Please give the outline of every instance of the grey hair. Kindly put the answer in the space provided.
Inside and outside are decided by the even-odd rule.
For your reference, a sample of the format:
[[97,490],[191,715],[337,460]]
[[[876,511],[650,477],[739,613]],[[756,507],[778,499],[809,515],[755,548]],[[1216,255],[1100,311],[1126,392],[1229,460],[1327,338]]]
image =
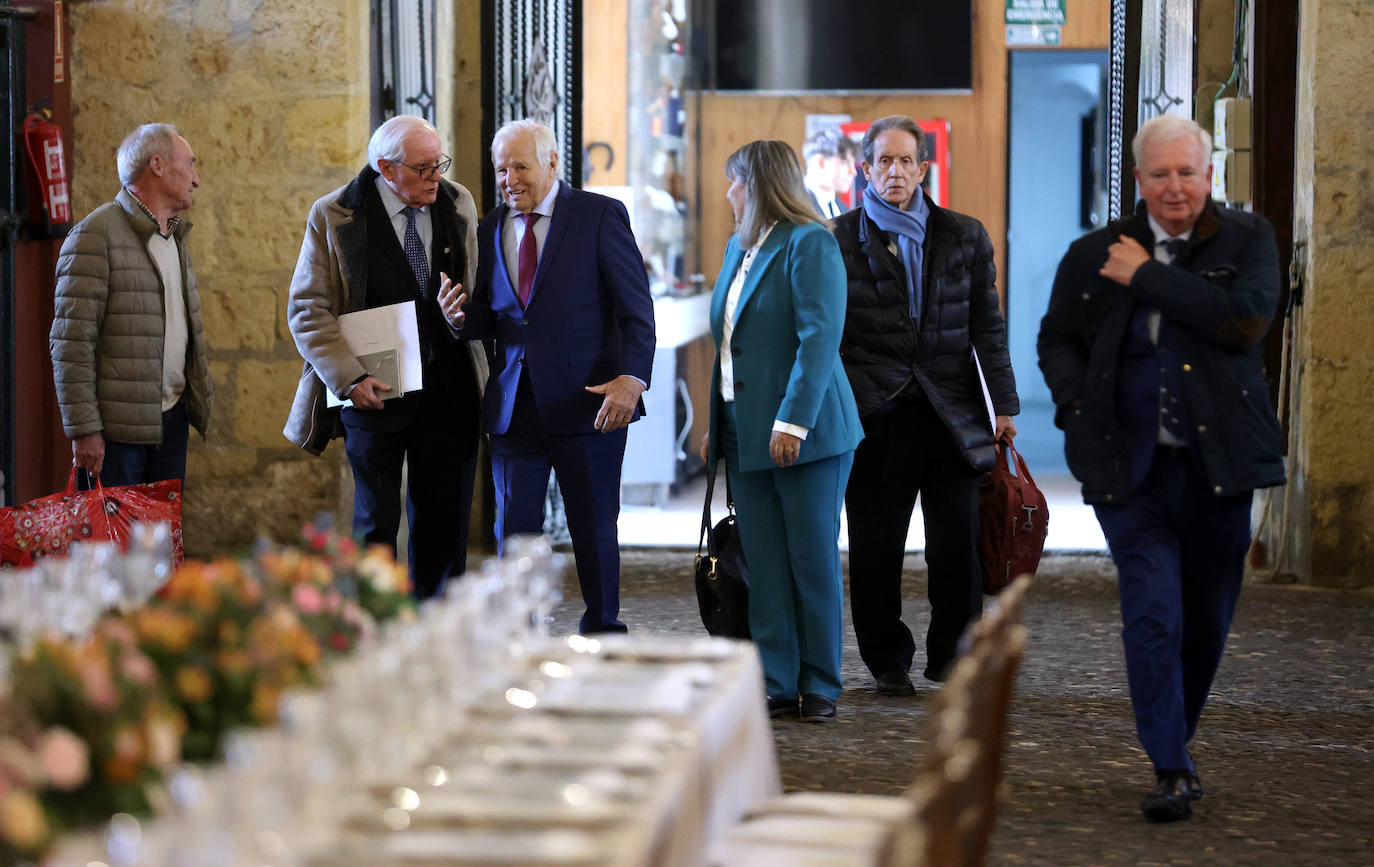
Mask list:
[[557,141],[554,131],[548,126],[528,118],[524,118],[508,122],[498,129],[494,135],[491,146],[491,153],[494,162],[496,149],[499,143],[508,138],[524,133],[533,134],[536,148],[536,158],[541,166],[548,165],[557,154]]
[[925,134],[917,123],[909,117],[900,115],[889,115],[874,121],[865,133],[862,142],[863,161],[871,166],[874,165],[874,149],[876,138],[884,132],[896,129],[908,132],[915,138],[918,162],[930,159]]
[[1203,162],[1207,161],[1212,151],[1212,139],[1209,133],[1193,120],[1175,115],[1166,114],[1152,118],[1141,125],[1132,142],[1132,152],[1135,164],[1140,165],[1145,147],[1150,144],[1158,142],[1169,142],[1192,137],[1202,147],[1201,158]]
[[392,163],[404,163],[406,156],[404,145],[405,139],[415,132],[424,131],[438,135],[436,128],[422,117],[411,115],[397,115],[384,122],[374,132],[368,144],[368,165],[380,172],[379,160],[386,160]]
[[171,160],[175,145],[175,137],[180,134],[174,125],[165,123],[148,123],[140,126],[127,136],[119,146],[116,155],[117,172],[121,185],[130,185],[139,180],[147,169],[153,155],[159,155],[167,160]]

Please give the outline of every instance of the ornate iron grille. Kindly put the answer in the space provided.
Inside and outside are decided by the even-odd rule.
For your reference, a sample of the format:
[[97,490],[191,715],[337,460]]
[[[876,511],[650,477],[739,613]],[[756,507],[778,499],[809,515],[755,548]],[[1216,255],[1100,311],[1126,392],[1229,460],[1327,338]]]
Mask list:
[[[496,129],[508,121],[529,117],[551,125],[556,135],[562,175],[570,184],[580,185],[583,159],[581,137],[581,3],[576,0],[483,0],[484,142],[489,142]],[[495,202],[494,178],[488,169],[483,180],[484,199],[489,205]]]
[[389,118],[401,114],[411,114],[423,117],[433,123],[435,119],[435,64],[436,0],[372,0],[372,124],[374,128]]

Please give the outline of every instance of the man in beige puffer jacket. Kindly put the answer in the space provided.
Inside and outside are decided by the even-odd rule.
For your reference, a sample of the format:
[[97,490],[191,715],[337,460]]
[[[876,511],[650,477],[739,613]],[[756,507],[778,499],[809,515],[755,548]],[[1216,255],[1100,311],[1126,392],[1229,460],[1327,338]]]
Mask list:
[[178,216],[190,206],[199,181],[190,144],[169,124],[145,124],[129,135],[119,147],[116,160],[122,187],[113,201],[100,206],[71,230],[58,256],[54,321],[50,333],[50,350],[64,431],[73,441],[73,464],[110,486],[184,477],[189,426],[194,426],[204,436],[213,404],[213,384],[208,370],[196,278],[187,249],[186,236],[192,226]]

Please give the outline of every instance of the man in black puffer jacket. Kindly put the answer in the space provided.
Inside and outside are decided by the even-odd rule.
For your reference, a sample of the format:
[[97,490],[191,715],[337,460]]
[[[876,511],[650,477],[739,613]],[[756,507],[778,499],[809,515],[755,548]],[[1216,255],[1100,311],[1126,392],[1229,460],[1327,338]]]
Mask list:
[[1070,469],[1083,485],[1083,499],[1094,507],[1118,570],[1126,667],[1138,735],[1155,768],[1156,786],[1141,805],[1150,821],[1186,820],[1203,792],[1187,745],[1194,733],[1218,666],[1241,585],[1250,535],[1252,489],[1283,483],[1282,435],[1262,368],[1262,343],[1279,295],[1280,273],[1273,229],[1263,217],[1210,203],[1211,139],[1194,121],[1163,115],[1143,124],[1134,142],[1135,176],[1144,202],[1135,215],[1075,241],[1059,266],[1038,341],[1039,361],[1055,403]]
[[[1016,435],[1011,416],[1020,412],[995,281],[992,246],[982,225],[973,218],[936,206],[919,187],[930,163],[923,158],[924,135],[915,121],[898,115],[875,120],[862,141],[863,168],[869,183],[861,206],[837,218],[832,226],[844,258],[848,281],[848,310],[840,353],[865,427],[865,438],[857,449],[845,499],[849,525],[851,610],[861,655],[883,695],[914,695],[909,673],[915,650],[912,634],[901,618],[900,580],[907,533],[918,492],[922,498],[932,616],[926,642],[925,678],[939,682],[955,657],[960,634],[981,611],[982,585],[977,551],[979,479],[995,463],[994,441]],[[980,363],[996,420],[994,432],[978,371]]]

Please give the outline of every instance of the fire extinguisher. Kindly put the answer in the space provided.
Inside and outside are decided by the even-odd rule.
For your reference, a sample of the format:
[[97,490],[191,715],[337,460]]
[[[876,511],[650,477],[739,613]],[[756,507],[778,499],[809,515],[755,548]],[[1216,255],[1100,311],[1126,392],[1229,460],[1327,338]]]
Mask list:
[[50,122],[52,112],[46,108],[29,114],[25,120],[23,130],[31,171],[31,180],[36,180],[42,193],[42,224],[31,226],[32,233],[41,237],[58,237],[65,234],[71,219],[70,197],[61,131],[60,127]]

